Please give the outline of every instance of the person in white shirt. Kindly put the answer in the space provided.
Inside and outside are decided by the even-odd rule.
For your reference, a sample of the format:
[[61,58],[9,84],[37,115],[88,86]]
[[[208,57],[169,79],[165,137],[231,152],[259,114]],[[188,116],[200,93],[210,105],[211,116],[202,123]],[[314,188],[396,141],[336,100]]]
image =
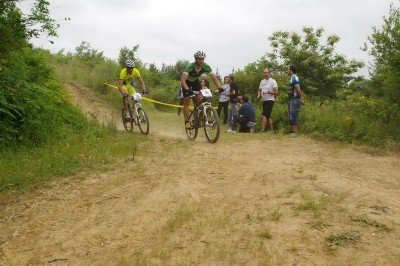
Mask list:
[[229,99],[230,99],[228,95],[229,95],[230,91],[229,78],[230,77],[226,76],[224,78],[224,84],[220,93],[221,93],[217,110],[218,116],[220,117],[221,110],[223,109],[224,113],[223,125],[224,124],[226,124],[228,119],[228,113]]
[[261,122],[261,133],[265,132],[266,126],[268,122],[270,130],[273,131],[273,123],[271,115],[275,100],[275,98],[278,94],[278,86],[275,80],[271,78],[270,70],[267,68],[263,70],[264,75],[264,79],[260,83],[258,92],[257,99],[262,98],[263,104],[263,108]]

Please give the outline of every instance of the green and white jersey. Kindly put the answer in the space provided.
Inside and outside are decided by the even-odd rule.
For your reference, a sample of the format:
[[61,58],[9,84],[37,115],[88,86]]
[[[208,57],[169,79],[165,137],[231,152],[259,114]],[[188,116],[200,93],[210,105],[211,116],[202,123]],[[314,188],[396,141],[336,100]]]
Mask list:
[[196,71],[195,64],[195,62],[191,63],[189,63],[185,68],[184,73],[188,73],[188,80],[192,82],[199,78],[203,73],[208,74],[212,73],[212,69],[211,68],[207,63],[203,63],[202,68],[201,67],[200,71]]

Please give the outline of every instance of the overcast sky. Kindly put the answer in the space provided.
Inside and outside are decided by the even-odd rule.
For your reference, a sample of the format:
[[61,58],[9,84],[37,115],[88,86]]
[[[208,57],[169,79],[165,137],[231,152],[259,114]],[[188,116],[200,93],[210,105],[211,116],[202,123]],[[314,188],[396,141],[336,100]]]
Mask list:
[[[175,64],[177,60],[184,59],[192,61],[194,52],[201,49],[207,53],[206,62],[222,76],[256,61],[269,51],[268,38],[273,32],[281,30],[301,33],[303,26],[310,26],[315,29],[321,27],[325,28],[325,36],[336,33],[341,39],[337,46],[336,52],[349,58],[368,62],[369,58],[368,53],[360,50],[364,43],[372,33],[372,27],[382,28],[383,16],[388,16],[390,3],[399,6],[399,0],[270,0],[204,0],[200,1],[188,0],[121,0],[117,1],[105,0],[47,0],[51,3],[50,10],[52,18],[60,19],[59,37],[51,44],[44,40],[34,40],[35,46],[50,49],[53,53],[62,49],[72,52],[83,41],[90,43],[92,48],[103,52],[106,57],[113,59],[118,58],[120,48],[125,47],[132,48],[139,44],[138,56],[144,63],[155,63],[158,68],[162,63]],[[33,0],[22,0],[20,4],[23,11],[32,4]],[[62,21],[66,17],[70,17],[71,21]]]

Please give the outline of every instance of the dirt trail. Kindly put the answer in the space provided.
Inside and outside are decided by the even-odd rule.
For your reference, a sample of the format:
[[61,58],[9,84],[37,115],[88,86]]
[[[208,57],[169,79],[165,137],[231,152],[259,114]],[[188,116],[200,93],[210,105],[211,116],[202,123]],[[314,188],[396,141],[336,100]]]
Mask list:
[[[160,117],[151,117],[151,132],[148,143],[142,143],[133,162],[122,161],[107,172],[80,173],[77,177],[54,181],[42,190],[27,195],[0,197],[0,265],[133,265],[152,264],[181,265],[191,264],[216,265],[400,265],[400,158],[393,156],[374,156],[340,145],[320,142],[303,137],[243,135],[223,133],[217,144],[208,144],[201,131],[198,141],[190,142],[185,138],[181,119],[174,114],[160,114]],[[119,121],[119,111],[107,118],[110,110],[95,98],[90,98],[88,89],[76,86],[66,85],[73,99],[87,114],[96,109],[102,122]],[[146,150],[147,157],[141,155],[141,150]]]

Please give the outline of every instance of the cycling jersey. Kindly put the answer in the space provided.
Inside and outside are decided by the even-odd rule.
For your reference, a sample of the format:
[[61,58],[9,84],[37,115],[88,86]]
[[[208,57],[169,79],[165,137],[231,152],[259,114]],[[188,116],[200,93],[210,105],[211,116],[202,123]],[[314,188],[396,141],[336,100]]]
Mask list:
[[133,94],[137,92],[136,91],[134,87],[132,85],[135,78],[140,78],[140,71],[135,68],[134,67],[131,74],[128,73],[126,68],[125,68],[121,70],[119,78],[121,80],[123,80],[123,84],[122,88],[128,91],[129,94]]
[[191,63],[189,63],[185,68],[184,72],[189,74],[188,75],[187,81],[188,80],[191,82],[195,81],[196,79],[198,80],[201,75],[205,73],[208,74],[212,73],[212,69],[207,63],[203,63],[201,70],[198,73],[196,70],[195,66],[195,62]]
[[295,87],[300,85],[300,81],[298,77],[297,76],[293,74],[290,79],[289,84],[289,90],[288,92],[289,98],[298,98],[297,92],[295,88]]

